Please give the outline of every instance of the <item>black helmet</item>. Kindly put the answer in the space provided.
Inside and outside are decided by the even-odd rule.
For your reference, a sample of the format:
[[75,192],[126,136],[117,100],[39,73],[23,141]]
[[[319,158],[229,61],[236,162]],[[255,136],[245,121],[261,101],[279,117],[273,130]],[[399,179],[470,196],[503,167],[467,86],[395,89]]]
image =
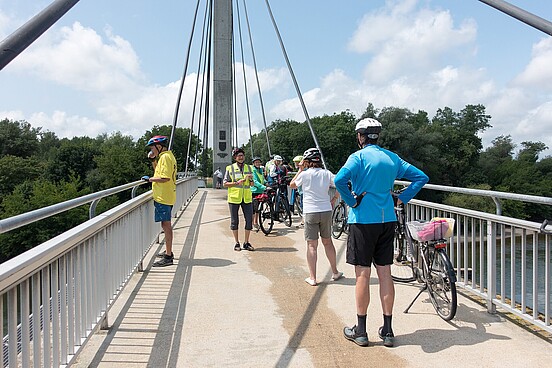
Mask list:
[[240,153],[244,154],[245,156],[245,153],[243,149],[241,148],[234,148],[232,152],[232,157],[234,157],[238,155]]
[[381,131],[382,127],[381,123],[377,120],[372,118],[366,118],[359,121],[356,125],[355,129],[356,133],[359,133],[364,135],[368,135],[368,138],[377,139]]
[[303,159],[310,162],[321,162],[321,156],[320,151],[316,148],[311,148],[307,150],[306,150],[303,155]]

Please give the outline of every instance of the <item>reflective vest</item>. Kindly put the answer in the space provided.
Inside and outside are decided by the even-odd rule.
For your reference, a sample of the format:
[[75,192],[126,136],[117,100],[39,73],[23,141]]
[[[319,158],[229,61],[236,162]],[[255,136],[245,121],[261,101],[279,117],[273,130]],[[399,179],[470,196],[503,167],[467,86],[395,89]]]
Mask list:
[[[252,193],[250,187],[250,181],[248,180],[239,185],[228,187],[228,202],[234,204],[247,203],[252,203]],[[252,174],[251,170],[249,165],[244,164],[243,169],[243,174],[240,170],[236,162],[235,163],[226,167],[231,182],[236,182],[242,179],[246,174]]]

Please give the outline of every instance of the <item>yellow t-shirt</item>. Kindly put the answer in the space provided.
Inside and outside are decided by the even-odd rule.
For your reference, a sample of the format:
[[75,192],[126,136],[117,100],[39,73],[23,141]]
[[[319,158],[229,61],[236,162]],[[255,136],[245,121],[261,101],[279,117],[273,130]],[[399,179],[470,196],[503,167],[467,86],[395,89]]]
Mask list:
[[160,153],[153,177],[168,178],[171,180],[163,183],[153,182],[152,184],[153,198],[156,202],[167,205],[174,205],[176,201],[176,181],[177,165],[175,157],[171,151],[165,151]]

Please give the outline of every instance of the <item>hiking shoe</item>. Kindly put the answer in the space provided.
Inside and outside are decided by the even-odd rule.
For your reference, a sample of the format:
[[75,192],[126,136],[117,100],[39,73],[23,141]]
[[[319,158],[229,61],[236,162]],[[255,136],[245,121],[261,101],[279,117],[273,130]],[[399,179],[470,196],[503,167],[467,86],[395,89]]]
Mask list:
[[173,263],[174,255],[168,256],[165,254],[161,259],[153,263],[152,267],[163,267],[173,265]]
[[246,242],[245,244],[244,242],[243,248],[244,250],[253,251],[255,250],[253,246],[248,242]]
[[357,344],[357,345],[365,347],[369,345],[369,341],[368,338],[367,333],[361,334],[357,334],[356,329],[356,325],[350,328],[346,326],[343,330],[343,333],[345,338]]
[[234,251],[241,251],[241,247],[239,242],[237,242],[234,247]]
[[389,332],[384,335],[382,334],[383,326],[379,328],[378,333],[379,337],[383,340],[383,345],[386,347],[393,347],[394,345],[394,334],[391,332]]

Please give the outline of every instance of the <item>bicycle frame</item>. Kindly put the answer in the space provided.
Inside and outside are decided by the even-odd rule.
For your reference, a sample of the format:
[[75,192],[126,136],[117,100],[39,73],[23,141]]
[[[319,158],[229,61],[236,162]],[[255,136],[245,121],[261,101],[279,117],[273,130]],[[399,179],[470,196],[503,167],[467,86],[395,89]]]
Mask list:
[[[455,315],[457,306],[456,281],[456,275],[446,252],[447,239],[441,239],[437,240],[423,242],[413,241],[413,251],[412,264],[415,275],[419,282],[424,284],[416,296],[403,312],[407,314],[411,307],[423,291],[428,291],[432,303],[436,311],[440,317],[447,321],[452,319]],[[447,292],[451,294],[449,299]]]

